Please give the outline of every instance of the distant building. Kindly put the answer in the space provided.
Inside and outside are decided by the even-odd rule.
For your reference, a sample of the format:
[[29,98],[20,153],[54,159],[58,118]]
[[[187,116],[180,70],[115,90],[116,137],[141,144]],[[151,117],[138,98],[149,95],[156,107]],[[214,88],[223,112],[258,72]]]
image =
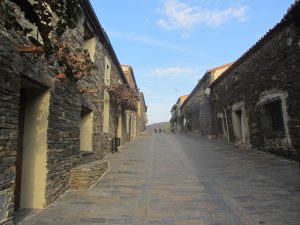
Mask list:
[[199,132],[204,135],[212,135],[211,111],[211,107],[208,97],[210,90],[209,86],[225,72],[233,63],[229,63],[224,65],[208,70],[201,79],[191,93],[183,103],[180,107],[181,115],[181,120],[183,121],[181,124],[181,129],[185,131],[195,131]]
[[148,106],[146,105],[145,98],[143,92],[140,92],[137,113],[137,127],[138,135],[145,133],[147,128],[148,120],[147,114]]
[[184,121],[185,122],[181,113],[181,109],[180,108],[183,103],[184,103],[188,96],[189,95],[185,95],[180,97],[179,97],[175,105],[172,107],[171,112],[172,118],[171,116],[170,125],[171,131],[174,133],[181,133],[183,125]]
[[137,135],[141,134],[146,130],[147,118],[147,107],[145,101],[144,95],[143,93],[139,91],[132,66],[128,65],[122,65],[122,69],[124,73],[130,87],[137,90],[139,94],[138,99],[136,112],[132,111],[127,111],[127,117],[129,121],[127,121],[129,127],[128,129],[128,133],[130,140],[134,139]]

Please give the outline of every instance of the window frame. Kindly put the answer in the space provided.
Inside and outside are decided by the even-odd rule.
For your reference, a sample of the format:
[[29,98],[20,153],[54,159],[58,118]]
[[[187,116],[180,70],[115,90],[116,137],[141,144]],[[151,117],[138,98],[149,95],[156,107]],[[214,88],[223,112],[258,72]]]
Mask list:
[[[259,104],[260,110],[260,121],[263,134],[264,138],[269,139],[280,138],[284,138],[286,135],[286,129],[284,123],[283,111],[282,100],[279,96],[272,98]],[[278,118],[275,118],[275,114],[270,114],[270,108],[273,107],[274,111],[275,107],[279,107],[277,111],[276,112],[280,114],[276,116]],[[280,117],[280,121],[276,120]],[[277,106],[274,105],[277,104]]]

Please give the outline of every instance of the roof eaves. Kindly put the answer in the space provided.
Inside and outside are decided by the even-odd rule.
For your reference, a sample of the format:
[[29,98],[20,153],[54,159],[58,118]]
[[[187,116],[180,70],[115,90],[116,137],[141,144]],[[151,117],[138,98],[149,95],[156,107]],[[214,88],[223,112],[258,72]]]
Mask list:
[[182,109],[195,94],[198,89],[199,88],[206,77],[209,76],[210,73],[208,72],[206,72],[203,76],[198,82],[197,84],[192,91],[188,96],[180,107]]
[[222,69],[226,67],[229,67],[235,63],[233,62],[229,63],[213,68],[208,70],[207,72],[211,72],[217,70]]
[[94,31],[97,35],[100,40],[107,49],[121,77],[121,78],[125,84],[129,84],[124,74],[117,56],[107,35],[102,26],[89,0],[80,0],[81,5],[86,18],[88,19],[91,24]]
[[226,77],[235,69],[249,57],[252,55],[263,46],[265,42],[272,38],[274,34],[278,31],[280,31],[285,28],[285,27],[290,21],[293,17],[297,16],[297,10],[300,11],[300,0],[296,0],[291,6],[288,10],[284,17],[272,28],[262,37],[251,47],[234,62],[220,77],[210,84],[210,87],[213,87],[221,81]]

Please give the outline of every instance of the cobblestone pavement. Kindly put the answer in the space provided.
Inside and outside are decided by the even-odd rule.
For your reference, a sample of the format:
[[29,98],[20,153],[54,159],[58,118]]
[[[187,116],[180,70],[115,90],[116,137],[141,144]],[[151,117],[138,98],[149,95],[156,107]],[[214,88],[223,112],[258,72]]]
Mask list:
[[20,223],[24,225],[31,224],[37,225],[56,224],[73,225],[77,224],[136,225],[255,225],[300,225],[300,177],[297,163],[265,153],[246,150],[239,150],[230,145],[200,137],[170,136],[156,134],[152,136],[141,137],[123,147],[121,152],[108,156],[112,167],[102,180],[89,191],[68,192],[48,208],[40,211],[33,216],[27,218]]

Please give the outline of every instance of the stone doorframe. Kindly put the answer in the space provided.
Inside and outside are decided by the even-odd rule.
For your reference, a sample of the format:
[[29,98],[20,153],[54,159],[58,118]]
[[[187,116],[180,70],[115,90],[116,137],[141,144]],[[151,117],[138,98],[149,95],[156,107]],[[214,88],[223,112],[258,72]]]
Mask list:
[[32,89],[25,89],[26,96],[25,103],[25,112],[24,131],[22,155],[21,189],[20,192],[20,208],[36,208],[40,209],[45,207],[46,201],[45,193],[46,191],[46,182],[48,170],[47,167],[47,151],[48,147],[47,143],[48,121],[50,102],[50,90],[42,88]]
[[248,120],[246,114],[244,103],[244,101],[239,102],[235,103],[234,103],[231,108],[232,108],[232,122],[234,134],[235,142],[239,147],[248,148],[250,148],[251,147],[250,142],[249,129],[248,124]]

